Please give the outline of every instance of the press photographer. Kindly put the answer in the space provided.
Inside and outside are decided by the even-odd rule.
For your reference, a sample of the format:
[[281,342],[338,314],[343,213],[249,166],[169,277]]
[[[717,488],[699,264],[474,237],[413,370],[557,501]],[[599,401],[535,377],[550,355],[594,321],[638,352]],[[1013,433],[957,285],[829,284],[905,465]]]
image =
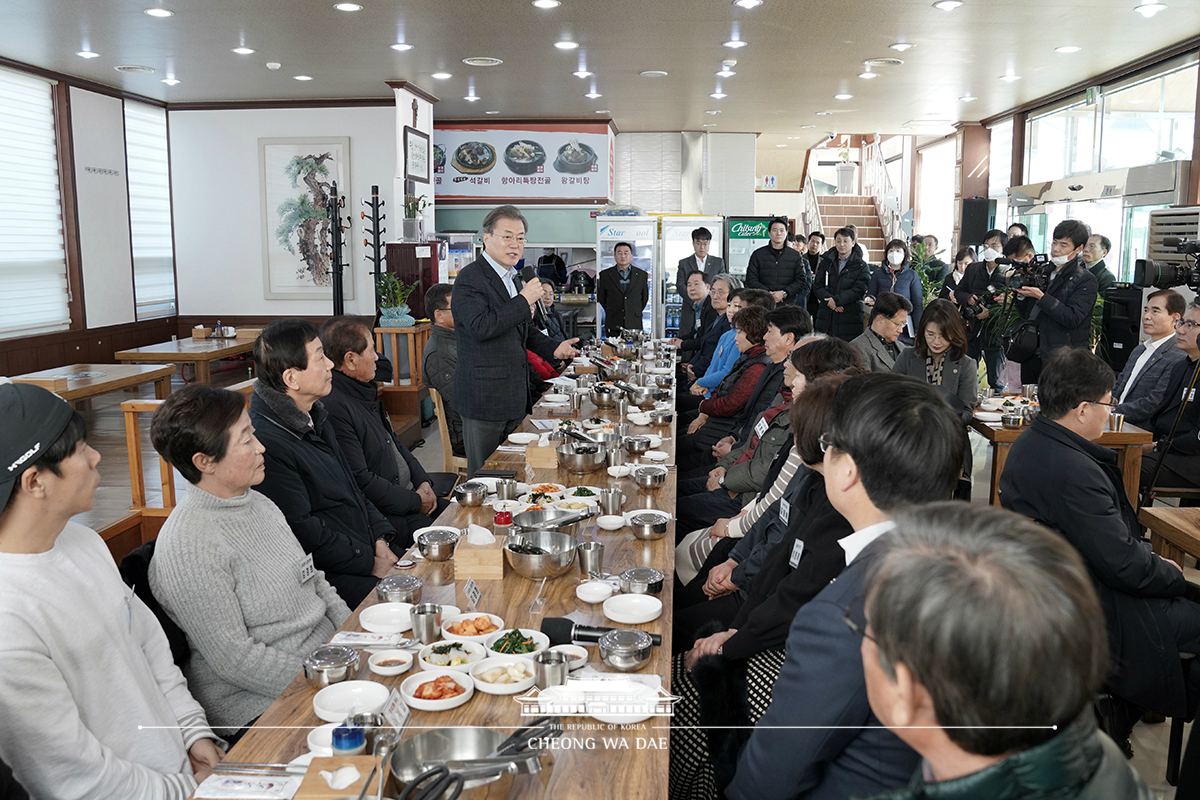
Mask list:
[[[1043,361],[1053,350],[1064,347],[1089,347],[1092,315],[1098,292],[1098,280],[1082,263],[1080,256],[1090,234],[1088,227],[1082,221],[1069,219],[1058,224],[1054,230],[1044,288],[1038,286],[1043,283],[1027,273],[1020,275],[1020,286],[1014,290],[1018,298],[1016,308],[1025,323],[1023,333],[1029,335],[1029,329],[1036,325],[1037,343],[1034,352],[1020,358],[1022,384],[1037,384]],[[1016,360],[1013,350],[1008,349],[1009,356]]]
[[[991,230],[984,234],[979,261],[969,264],[953,296],[962,313],[968,337],[968,355],[977,361],[982,357],[987,366],[988,386],[997,392],[1002,392],[1004,388],[1000,379],[1004,358],[999,338],[1002,331],[998,324],[1002,299],[991,286],[1000,256],[1018,257],[1009,252],[1013,243],[1003,231]],[[1024,242],[1021,258],[1026,250],[1032,255],[1033,248],[1027,237],[1022,237]]]

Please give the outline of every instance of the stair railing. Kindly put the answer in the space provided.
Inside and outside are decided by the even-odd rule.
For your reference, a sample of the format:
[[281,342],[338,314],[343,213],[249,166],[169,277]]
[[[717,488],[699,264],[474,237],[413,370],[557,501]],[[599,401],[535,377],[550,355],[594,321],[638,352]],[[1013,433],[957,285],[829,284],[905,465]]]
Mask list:
[[805,224],[805,236],[815,231],[823,231],[820,217],[820,213],[814,181],[810,170],[806,174],[804,184],[802,188],[802,213]]
[[884,235],[885,243],[893,239],[904,238],[901,220],[899,193],[893,186],[887,171],[880,144],[875,142],[863,146],[863,192],[871,198]]

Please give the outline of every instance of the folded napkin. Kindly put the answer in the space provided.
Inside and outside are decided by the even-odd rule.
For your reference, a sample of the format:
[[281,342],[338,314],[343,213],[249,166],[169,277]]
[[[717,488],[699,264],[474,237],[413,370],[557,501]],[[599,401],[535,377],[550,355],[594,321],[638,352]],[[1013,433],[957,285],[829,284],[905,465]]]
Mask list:
[[490,545],[495,543],[496,539],[494,535],[484,527],[473,523],[468,525],[467,543],[471,545]]
[[333,771],[320,771],[320,775],[333,790],[342,790],[360,781],[361,774],[357,768],[352,765],[348,765],[339,768]]

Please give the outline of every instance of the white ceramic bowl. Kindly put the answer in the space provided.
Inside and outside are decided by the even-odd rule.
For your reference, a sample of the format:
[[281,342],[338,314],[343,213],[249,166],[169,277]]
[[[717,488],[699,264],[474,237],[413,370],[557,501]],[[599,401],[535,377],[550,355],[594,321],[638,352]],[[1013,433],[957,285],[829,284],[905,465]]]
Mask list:
[[641,458],[658,463],[664,462],[668,459],[669,455],[664,452],[655,450],[651,450],[641,454]]
[[601,529],[611,531],[618,530],[626,525],[625,517],[621,515],[602,515],[597,518],[597,524]]
[[[537,434],[528,432],[515,432],[508,435],[508,442],[518,445],[527,445],[535,441],[539,438]],[[492,489],[494,492],[494,483]]]
[[[387,677],[398,675],[408,671],[411,667],[413,662],[413,655],[408,651],[392,649],[377,652],[369,657],[368,664],[371,671],[376,674]],[[380,662],[398,660],[404,661],[403,666],[380,666]]]
[[631,424],[642,427],[650,425],[650,418],[647,414],[633,413],[629,413],[626,418]]
[[494,512],[504,511],[508,511],[515,515],[525,510],[529,504],[518,500],[496,500],[491,506]]
[[383,684],[365,680],[354,680],[328,686],[318,692],[313,698],[313,708],[317,716],[327,722],[341,722],[352,713],[377,713],[381,711],[389,696],[389,689]]
[[519,629],[524,636],[533,638],[537,646],[533,652],[516,654],[508,653],[501,653],[493,649],[494,644],[513,629],[505,628],[487,637],[485,644],[488,657],[492,658],[501,656],[518,655],[531,659],[539,652],[549,649],[549,637],[539,631],[531,629]]
[[[467,673],[448,670],[431,670],[418,672],[406,679],[401,685],[400,689],[402,697],[411,708],[428,711],[442,711],[452,709],[465,704],[474,694],[474,681]],[[419,699],[413,696],[420,685],[434,680],[442,676],[449,676],[457,683],[464,688],[464,692],[454,697],[441,700],[429,700]]]
[[548,403],[566,403],[569,399],[568,394],[550,393],[542,396],[541,401]]
[[611,585],[602,581],[588,581],[577,586],[576,590],[576,594],[579,599],[585,602],[594,604],[604,602],[612,596],[614,591]]
[[662,613],[662,601],[652,595],[644,594],[619,594],[604,601],[603,610],[606,617],[614,622],[622,624],[644,624],[658,618]]
[[553,507],[566,511],[578,511],[598,505],[598,499],[593,497],[565,497],[562,499],[558,500],[553,503]]
[[656,434],[647,434],[647,436],[650,440],[650,444],[651,448],[657,448],[661,445],[663,440],[661,436]]
[[332,757],[332,738],[333,730],[341,725],[341,721],[325,724],[311,730],[307,737],[307,743],[310,753],[316,757]]
[[497,615],[480,612],[472,612],[458,614],[452,617],[443,617],[441,628],[442,638],[448,641],[473,642],[483,645],[494,632],[472,636],[467,636],[446,632],[449,626],[469,619],[473,620],[479,617],[488,617],[497,628],[504,629],[505,621]]
[[[494,695],[507,695],[516,694],[532,688],[535,682],[535,675],[533,663],[530,659],[520,656],[497,656],[472,665],[469,673],[474,681],[476,688],[481,692]],[[527,678],[508,684],[490,683],[481,679],[480,675],[493,669],[506,667],[512,664],[520,664],[527,674]]]
[[607,467],[607,472],[611,478],[623,478],[628,477],[631,471],[629,466],[623,465],[618,465],[616,466],[611,466]]
[[407,603],[378,603],[360,611],[359,623],[363,629],[370,632],[386,634],[399,633],[411,629],[411,623],[410,612],[413,604]]
[[[539,492],[550,495],[558,500],[563,495],[565,488],[562,484],[547,482],[538,482],[540,483],[530,484],[526,491],[529,493]],[[553,487],[551,488],[540,488],[542,487]]]
[[[565,488],[562,499],[567,500],[590,500],[598,503],[600,487],[588,485],[582,485],[578,486]],[[572,494],[578,489],[585,489],[593,493],[590,495],[578,495]]]
[[[446,670],[467,673],[474,664],[487,658],[487,654],[483,644],[477,642],[460,641],[456,642],[439,642],[423,647],[418,654],[417,660],[420,670],[425,671]],[[456,644],[466,651],[466,663],[459,665],[441,665],[430,663],[427,659],[433,654],[434,648],[448,647]]]
[[586,648],[576,645],[566,644],[568,645],[557,645],[550,648],[551,651],[560,652],[567,656],[570,671],[582,668],[588,663],[589,658],[589,654]]

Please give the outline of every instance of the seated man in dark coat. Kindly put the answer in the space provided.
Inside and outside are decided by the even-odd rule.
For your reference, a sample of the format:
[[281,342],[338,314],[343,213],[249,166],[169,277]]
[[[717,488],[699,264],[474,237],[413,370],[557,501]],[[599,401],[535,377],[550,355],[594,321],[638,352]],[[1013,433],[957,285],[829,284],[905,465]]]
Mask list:
[[249,411],[256,435],[265,448],[265,478],[257,489],[279,507],[305,552],[313,555],[313,562],[350,608],[355,608],[390,570],[404,550],[397,543],[394,547],[395,528],[365,496],[353,478],[321,399],[331,391],[331,362],[325,356],[316,326],[305,319],[280,319],[267,326],[253,345],[257,377]]
[[862,627],[862,660],[872,709],[881,722],[926,759],[905,790],[887,793],[888,800],[965,800],[969,798],[1021,798],[1025,800],[1098,800],[1110,798],[1149,800],[1153,796],[1112,740],[1098,731],[1091,705],[1104,680],[1107,657],[1103,613],[1083,562],[1067,542],[1039,526],[1000,509],[945,502],[897,515],[895,531],[877,544],[879,562],[866,583],[865,619],[847,622]]
[[[1059,348],[1047,358],[1037,387],[1042,412],[1012,446],[999,484],[1001,505],[1058,531],[1083,556],[1106,612],[1112,668],[1106,683],[1114,696],[1168,716],[1186,716],[1195,708],[1188,700],[1188,677],[1200,675],[1180,660],[1179,652],[1200,653],[1200,605],[1184,598],[1188,585],[1178,564],[1156,555],[1143,537],[1136,512],[1128,499],[1115,451],[1095,443],[1104,432],[1111,406],[1114,375],[1110,367],[1087,349]],[[1127,746],[1129,731],[1140,714],[1123,714],[1126,725],[1109,732],[1118,743]]]
[[1181,354],[1165,376],[1160,377],[1162,403],[1143,426],[1154,434],[1153,451],[1143,457],[1141,469],[1141,485],[1144,490],[1153,482],[1156,487],[1200,487],[1200,402],[1196,401],[1197,371],[1200,362],[1200,305],[1192,303],[1171,340],[1159,349],[1169,348]]
[[396,530],[396,540],[403,548],[412,545],[412,531],[432,525],[434,519],[449,505],[449,501],[436,496],[429,476],[413,454],[397,439],[388,414],[379,395],[379,386],[374,380],[377,357],[371,332],[362,319],[349,316],[336,316],[326,321],[319,331],[326,355],[334,364],[331,392],[323,401],[336,434],[338,443],[357,484],[371,503],[385,515]]
[[446,418],[440,423],[447,426],[453,454],[459,457],[465,457],[462,419],[455,407],[453,395],[454,379],[457,363],[457,346],[452,307],[452,288],[450,284],[438,283],[428,289],[425,296],[426,309],[432,322],[431,333],[423,351],[422,378],[424,382],[439,393],[442,399]]

